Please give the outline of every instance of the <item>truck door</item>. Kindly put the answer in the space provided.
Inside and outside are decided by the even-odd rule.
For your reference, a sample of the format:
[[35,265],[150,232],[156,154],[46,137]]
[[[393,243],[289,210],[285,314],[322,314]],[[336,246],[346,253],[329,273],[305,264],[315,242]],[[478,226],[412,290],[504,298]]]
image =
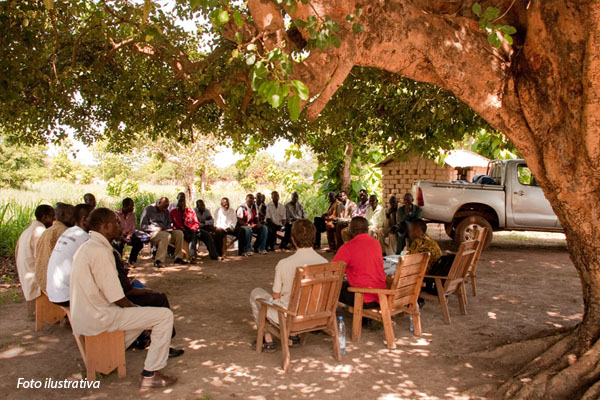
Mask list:
[[557,224],[557,218],[554,213],[542,190],[538,185],[530,170],[525,163],[517,163],[516,170],[513,176],[510,194],[509,193],[512,209],[513,227],[538,229],[551,228],[556,228]]

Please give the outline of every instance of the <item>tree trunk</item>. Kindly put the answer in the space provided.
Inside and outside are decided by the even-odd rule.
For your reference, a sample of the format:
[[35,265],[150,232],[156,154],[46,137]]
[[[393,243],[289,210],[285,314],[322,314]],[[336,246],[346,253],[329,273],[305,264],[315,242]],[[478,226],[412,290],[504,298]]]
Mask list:
[[352,144],[346,144],[344,151],[344,158],[342,168],[340,171],[340,189],[345,192],[350,193],[352,180],[351,173],[351,167],[354,153],[354,149]]
[[202,168],[201,177],[201,194],[204,195],[206,189],[207,181],[207,176],[206,167],[204,167]]

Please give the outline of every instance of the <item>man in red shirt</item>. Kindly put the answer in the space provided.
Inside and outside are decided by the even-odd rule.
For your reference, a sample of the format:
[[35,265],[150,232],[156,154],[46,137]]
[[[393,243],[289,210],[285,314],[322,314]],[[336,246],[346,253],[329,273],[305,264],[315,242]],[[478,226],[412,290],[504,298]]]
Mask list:
[[197,251],[197,244],[198,240],[202,241],[206,246],[208,250],[210,258],[214,260],[218,259],[218,255],[216,249],[211,233],[200,229],[200,225],[196,213],[193,209],[186,207],[186,202],[185,198],[180,198],[177,203],[177,207],[170,211],[170,215],[173,225],[173,229],[184,231],[184,240],[188,242],[189,246],[190,262],[194,263],[196,261]]
[[[333,261],[342,261],[346,262],[346,273],[347,281],[343,282],[342,289],[340,295],[340,302],[352,306],[354,305],[354,293],[348,291],[349,286],[369,288],[387,289],[386,280],[386,276],[383,266],[382,250],[378,241],[372,237],[368,235],[368,221],[363,217],[355,217],[351,220],[350,227],[350,231],[352,239],[341,246],[336,255]],[[364,308],[371,308],[378,307],[378,296],[375,294],[364,294]]]

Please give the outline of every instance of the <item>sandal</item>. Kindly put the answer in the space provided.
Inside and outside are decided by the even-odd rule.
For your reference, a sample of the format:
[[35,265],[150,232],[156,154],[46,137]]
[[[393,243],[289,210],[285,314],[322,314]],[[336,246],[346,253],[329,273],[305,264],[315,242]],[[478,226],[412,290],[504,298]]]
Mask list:
[[[268,353],[272,353],[276,351],[276,346],[275,342],[265,342],[263,338],[263,342],[262,351]],[[251,346],[253,350],[256,350],[257,342],[258,341],[254,340]]]

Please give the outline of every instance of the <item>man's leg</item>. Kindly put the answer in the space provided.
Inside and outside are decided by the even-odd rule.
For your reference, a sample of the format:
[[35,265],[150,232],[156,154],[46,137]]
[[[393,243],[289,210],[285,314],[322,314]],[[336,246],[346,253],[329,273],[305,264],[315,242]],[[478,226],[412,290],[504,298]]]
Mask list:
[[275,240],[275,224],[272,223],[268,223],[268,236],[267,240],[266,247],[268,251],[272,251],[274,250]]
[[[272,301],[273,299],[271,294],[266,290],[262,288],[256,288],[251,291],[250,297],[250,302],[254,320],[258,327],[259,321],[258,321],[261,305],[256,300],[260,298],[265,300]],[[267,314],[269,319],[275,323],[278,323],[278,316],[276,312],[273,316],[273,309],[269,309]],[[271,333],[265,333],[265,342],[271,343],[273,340]]]
[[287,222],[284,228],[284,237],[281,243],[280,247],[283,248],[287,248],[287,247],[291,240],[291,230],[292,224]]
[[386,254],[390,255],[393,254],[397,254],[398,241],[398,237],[397,234],[389,232],[388,237],[388,245],[386,249]]
[[326,227],[327,237],[329,248],[334,251],[337,250],[336,235],[335,237],[336,226],[332,224],[327,224]]
[[174,257],[177,261],[177,259],[181,259],[183,258],[182,249],[184,238],[183,231],[179,230],[173,230],[170,235],[170,243],[175,245],[175,252]]
[[167,249],[169,242],[171,237],[169,233],[165,231],[156,231],[151,236],[151,243],[157,246],[157,248],[155,260],[160,262],[164,264],[166,259]]
[[261,228],[256,229],[257,235],[257,239],[255,243],[255,251],[256,249],[260,252],[266,250],[266,246],[268,234],[268,230],[266,226],[261,224]]
[[189,255],[190,259],[195,258],[196,258],[197,252],[197,248],[198,236],[199,235],[195,234],[191,236],[193,237],[189,243]]
[[125,242],[122,238],[121,240],[114,242],[113,243],[113,247],[118,251],[121,256],[123,255],[124,245],[125,247]]
[[335,232],[336,243],[338,247],[342,245],[344,242],[342,236],[342,230],[348,226],[348,224],[346,223],[339,223],[336,225]]
[[225,230],[221,229],[217,229],[215,230],[214,239],[215,247],[218,255],[223,257],[223,241],[225,237],[226,233]]
[[[133,296],[128,296],[128,299],[134,304],[144,307],[157,307],[170,308],[170,304],[166,295],[160,292],[152,292]],[[171,338],[176,335],[175,328],[173,327]]]
[[353,307],[354,305],[355,292],[349,292],[348,289],[350,286],[348,282],[347,281],[343,281],[339,298],[339,301],[342,303]]
[[132,249],[129,256],[129,262],[130,264],[134,264],[137,262],[138,256],[140,252],[143,248],[144,244],[139,237],[134,234],[134,235],[131,236],[130,244],[132,247]]
[[216,260],[219,256],[217,250],[215,246],[215,242],[211,233],[205,230],[200,229],[197,234],[198,239],[204,243],[207,248],[209,255],[212,260]]
[[173,313],[168,308],[148,307],[129,307],[120,309],[111,327],[114,330],[124,330],[126,335],[126,348],[132,343],[143,330],[151,330],[151,341],[144,365],[144,370],[151,372],[158,371],[162,369],[166,366],[169,353],[170,342],[173,326]]
[[322,233],[326,231],[326,227],[325,220],[321,217],[315,217],[314,219],[314,223],[316,230],[316,235],[314,245],[315,248],[319,248],[321,245],[321,237]]
[[243,248],[245,253],[251,253],[252,235],[252,228],[248,226],[242,226],[242,228],[244,232],[244,246]]

